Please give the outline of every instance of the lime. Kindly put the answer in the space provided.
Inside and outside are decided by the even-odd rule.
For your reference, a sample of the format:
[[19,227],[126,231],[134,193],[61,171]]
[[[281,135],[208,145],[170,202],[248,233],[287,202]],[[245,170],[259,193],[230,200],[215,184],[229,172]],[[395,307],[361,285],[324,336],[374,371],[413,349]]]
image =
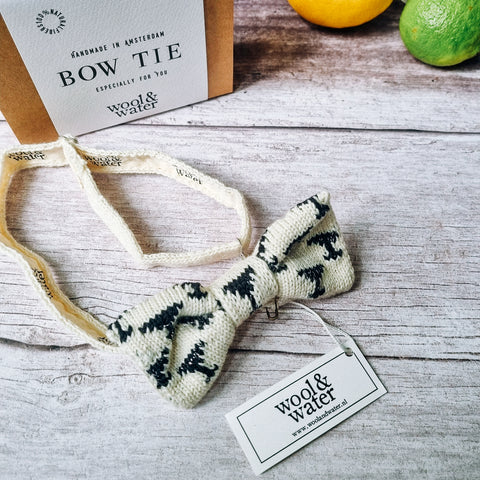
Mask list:
[[412,55],[425,63],[437,66],[449,66],[458,64],[476,55],[480,50],[480,0],[408,0],[400,19],[400,34],[405,45]]
[[300,15],[307,20],[315,24],[335,28],[342,28],[356,26],[371,20],[387,9],[393,0],[288,0],[293,9]]

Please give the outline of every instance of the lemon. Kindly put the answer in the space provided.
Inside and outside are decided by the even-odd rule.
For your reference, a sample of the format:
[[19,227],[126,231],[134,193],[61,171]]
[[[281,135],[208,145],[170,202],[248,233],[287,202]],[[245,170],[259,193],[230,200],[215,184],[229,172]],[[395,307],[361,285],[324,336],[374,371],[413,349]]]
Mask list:
[[399,25],[401,37],[405,45],[412,55],[423,62],[436,66],[451,66],[462,62],[476,55],[480,50],[480,0],[409,0],[402,12]]
[[328,27],[339,28],[350,27],[360,25],[373,19],[387,9],[393,0],[288,0],[290,4],[297,13],[307,20],[315,24]]

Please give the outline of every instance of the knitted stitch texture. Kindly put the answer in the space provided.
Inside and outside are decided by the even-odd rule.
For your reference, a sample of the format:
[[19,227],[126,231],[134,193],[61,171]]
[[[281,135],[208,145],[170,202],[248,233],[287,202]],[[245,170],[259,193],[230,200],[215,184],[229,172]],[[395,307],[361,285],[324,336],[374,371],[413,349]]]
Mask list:
[[330,205],[328,192],[324,192],[310,198],[294,207],[281,219],[272,224],[263,234],[252,255],[240,261],[206,289],[197,283],[185,283],[168,288],[123,314],[108,328],[107,337],[136,360],[163,397],[182,407],[191,408],[205,395],[220,372],[237,327],[256,310],[277,298],[280,304],[295,299],[326,298],[351,289],[354,279],[353,268],[342,236]]
[[[326,297],[348,290],[353,282],[353,269],[326,192],[313,196],[295,207],[266,230],[251,256],[240,261],[206,289],[196,282],[172,286],[126,312],[108,327],[72,303],[60,289],[49,267],[42,257],[17,242],[8,230],[6,220],[6,198],[9,185],[14,173],[25,168],[71,166],[92,207],[130,253],[144,264],[171,266],[201,264],[238,255],[248,244],[251,230],[246,204],[241,194],[185,164],[161,153],[148,151],[122,152],[105,151],[81,148],[73,138],[61,137],[57,142],[19,147],[0,153],[0,249],[18,262],[42,299],[56,317],[97,348],[127,353],[136,360],[163,397],[182,407],[192,407],[203,397],[218,376],[237,327],[257,309],[275,299],[282,303],[295,299]],[[91,172],[126,173],[161,173],[203,193],[238,213],[242,221],[239,240],[197,252],[144,254],[127,224],[101,194]]]

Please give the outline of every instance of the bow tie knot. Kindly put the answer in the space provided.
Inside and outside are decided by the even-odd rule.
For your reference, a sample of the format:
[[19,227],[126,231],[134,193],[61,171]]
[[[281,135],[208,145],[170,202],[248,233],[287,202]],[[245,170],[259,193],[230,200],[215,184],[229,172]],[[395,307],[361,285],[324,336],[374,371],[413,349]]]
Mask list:
[[228,316],[237,327],[254,312],[278,296],[279,290],[278,282],[275,275],[269,268],[267,263],[262,259],[254,255],[240,261],[207,288],[212,293]]
[[353,282],[353,269],[345,245],[329,202],[329,195],[325,192],[310,198],[294,207],[281,219],[272,224],[263,234],[252,255],[236,263],[227,272],[206,288],[197,283],[186,283],[168,288],[128,311],[109,327],[108,338],[136,359],[163,396],[181,406],[190,407],[196,404],[208,390],[220,371],[237,327],[256,310],[278,297],[280,304],[292,299],[305,299],[331,296],[349,289]]

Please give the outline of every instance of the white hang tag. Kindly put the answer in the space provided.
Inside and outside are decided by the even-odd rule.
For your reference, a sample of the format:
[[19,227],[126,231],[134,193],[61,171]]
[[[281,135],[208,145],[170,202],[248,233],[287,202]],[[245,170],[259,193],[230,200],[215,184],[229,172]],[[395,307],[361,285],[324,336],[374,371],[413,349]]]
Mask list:
[[225,415],[238,441],[249,461],[256,475],[262,473],[385,394],[386,390],[351,337],[340,346],[279,382]]

